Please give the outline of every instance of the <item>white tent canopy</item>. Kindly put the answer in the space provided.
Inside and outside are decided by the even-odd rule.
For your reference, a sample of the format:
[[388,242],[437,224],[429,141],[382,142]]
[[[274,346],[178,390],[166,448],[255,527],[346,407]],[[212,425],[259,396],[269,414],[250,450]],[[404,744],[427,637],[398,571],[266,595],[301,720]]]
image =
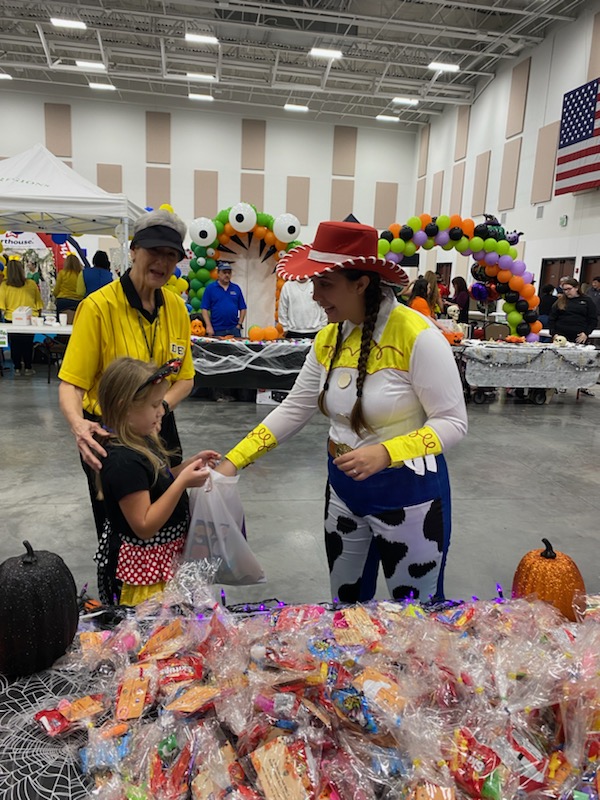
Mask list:
[[16,156],[0,161],[0,228],[18,231],[39,231],[49,233],[115,235],[115,226],[124,222],[125,229],[145,212],[142,208],[130,202],[125,195],[108,193],[74,171],[39,143],[28,150]]

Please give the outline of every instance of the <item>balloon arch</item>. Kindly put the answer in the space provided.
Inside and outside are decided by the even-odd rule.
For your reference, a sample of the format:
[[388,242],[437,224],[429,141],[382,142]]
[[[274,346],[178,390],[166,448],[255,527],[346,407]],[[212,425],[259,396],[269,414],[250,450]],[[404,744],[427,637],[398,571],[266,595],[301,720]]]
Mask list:
[[503,308],[512,334],[525,337],[528,342],[538,341],[542,325],[538,318],[537,308],[540,302],[533,285],[533,274],[527,270],[525,263],[519,259],[516,247],[520,234],[515,231],[507,233],[495,217],[485,214],[485,223],[477,224],[471,219],[464,219],[459,215],[442,215],[433,217],[427,213],[409,218],[404,225],[394,223],[381,233],[378,244],[379,256],[399,264],[405,256],[413,256],[419,249],[430,250],[436,245],[447,251],[455,250],[463,256],[473,258],[476,263],[471,270],[477,282],[471,286],[471,295],[480,302],[504,296]]

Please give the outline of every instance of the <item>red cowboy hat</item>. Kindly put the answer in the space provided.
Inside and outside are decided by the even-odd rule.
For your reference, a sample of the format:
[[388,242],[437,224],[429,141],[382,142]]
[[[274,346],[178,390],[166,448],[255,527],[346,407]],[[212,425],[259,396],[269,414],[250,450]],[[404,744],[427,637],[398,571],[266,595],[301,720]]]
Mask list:
[[303,279],[342,269],[356,269],[379,274],[384,281],[405,286],[409,281],[406,272],[397,264],[378,257],[378,231],[373,227],[357,223],[342,221],[320,222],[313,244],[295,247],[278,261],[276,271],[278,275],[286,280]]

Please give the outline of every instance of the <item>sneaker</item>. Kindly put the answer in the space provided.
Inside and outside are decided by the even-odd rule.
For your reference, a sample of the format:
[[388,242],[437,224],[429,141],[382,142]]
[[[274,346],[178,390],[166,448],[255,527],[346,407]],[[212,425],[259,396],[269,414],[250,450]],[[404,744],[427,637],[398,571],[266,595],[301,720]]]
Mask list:
[[24,370],[24,374],[26,377],[30,377],[36,374],[34,370],[32,369],[26,369]]
[[595,393],[589,389],[585,388],[581,388],[580,390],[580,394],[591,397],[595,397]]
[[22,370],[20,369],[14,369],[14,376],[16,377],[20,377],[22,374]]

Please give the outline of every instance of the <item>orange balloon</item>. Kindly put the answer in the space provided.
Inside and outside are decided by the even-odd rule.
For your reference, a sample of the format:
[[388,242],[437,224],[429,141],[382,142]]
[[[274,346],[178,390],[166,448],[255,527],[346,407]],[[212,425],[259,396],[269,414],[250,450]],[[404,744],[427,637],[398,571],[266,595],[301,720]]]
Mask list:
[[271,341],[279,338],[279,332],[275,326],[268,326],[263,329],[263,338],[268,341]]
[[248,338],[252,341],[261,341],[263,338],[263,329],[258,326],[252,326],[248,331]]
[[499,270],[497,274],[498,281],[501,283],[509,283],[509,282],[513,276],[511,271],[507,270]]
[[399,234],[400,230],[401,227],[399,223],[394,223],[388,226],[388,230],[394,235],[394,238],[399,238]]
[[277,322],[275,326],[280,336],[283,336],[284,334],[284,329],[281,323]]
[[538,333],[543,329],[543,325],[541,321],[539,320],[538,320],[530,324],[530,328],[532,333]]
[[425,227],[425,226],[432,222],[432,218],[430,214],[424,213],[418,216],[421,221],[422,225],[422,231]]
[[540,303],[540,298],[536,295],[534,294],[528,301],[530,309],[534,309],[538,307]]
[[455,214],[450,216],[450,228],[455,227],[460,227],[462,230],[462,219],[461,215],[457,214]]
[[508,282],[511,289],[518,292],[522,292],[521,291],[525,285],[525,283],[522,277],[513,275]]
[[274,244],[278,251],[286,251],[287,244],[276,239],[275,240]]
[[225,233],[223,233],[219,235],[218,239],[220,243],[224,245],[228,243],[230,240],[230,236]]
[[531,284],[525,284],[520,293],[524,299],[529,299],[534,296],[535,292],[535,287]]
[[276,286],[279,291],[282,288],[286,281],[283,278],[279,277],[278,277],[276,281]]
[[224,225],[224,233],[230,236],[234,235],[236,232],[232,225],[228,222]]
[[254,236],[258,239],[264,239],[268,229],[266,227],[262,226],[255,226],[254,231]]
[[221,255],[220,251],[217,249],[216,249],[213,256],[212,256],[215,260],[219,260]]
[[218,276],[218,271],[216,267],[210,272],[210,278],[213,280],[217,280]]
[[499,270],[497,266],[495,265],[486,265],[485,268],[485,274],[489,277],[496,277],[498,274]]
[[264,237],[265,243],[271,246],[275,244],[276,239],[275,235],[272,231],[269,230]]
[[467,218],[462,220],[462,229],[465,236],[472,239],[474,235],[475,221],[469,218]]

